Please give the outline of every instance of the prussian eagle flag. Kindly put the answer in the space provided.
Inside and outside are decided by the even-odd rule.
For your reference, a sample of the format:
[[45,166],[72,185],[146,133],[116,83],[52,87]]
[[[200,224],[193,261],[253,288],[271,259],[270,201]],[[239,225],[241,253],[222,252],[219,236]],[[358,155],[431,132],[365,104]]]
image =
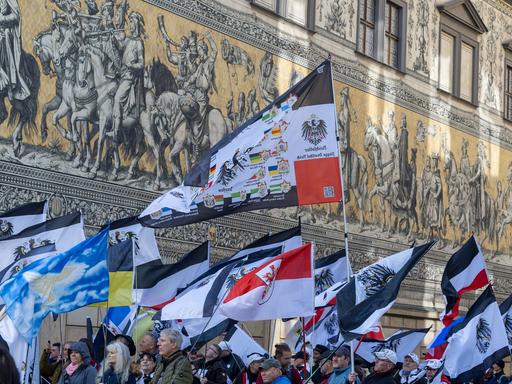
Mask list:
[[447,347],[445,353],[445,373],[452,383],[458,383],[469,382],[473,379],[482,377],[495,361],[502,359],[510,354],[505,326],[491,286],[489,285],[469,310],[465,317],[464,321],[458,324],[450,330]]
[[510,350],[512,351],[512,295],[510,295],[504,302],[500,304],[500,312],[501,312],[507,334],[507,337]]
[[258,114],[218,142],[199,160],[185,178],[184,184],[168,192],[150,204],[139,217],[145,225],[153,227],[167,227],[187,224],[242,211],[324,203],[340,203],[342,192],[338,156],[335,109],[330,61],[325,61],[306,77],[266,107]]
[[379,320],[393,305],[397,297],[401,283],[423,255],[431,248],[434,242],[430,242],[423,245],[410,248],[382,259],[375,263],[364,268],[351,278],[349,283],[339,290],[336,297],[338,308],[338,315],[340,323],[340,332],[346,341],[360,337],[376,324]]
[[345,250],[341,250],[329,256],[315,260],[315,292],[317,295],[331,287],[336,283],[347,280],[352,273],[351,269],[346,257]]
[[0,217],[0,240],[18,233],[28,227],[45,221],[48,207],[47,201],[43,201],[41,202],[35,202],[22,205],[5,212]]
[[312,244],[308,244],[275,257],[271,259],[256,269],[248,273],[235,283],[219,307],[219,311],[226,317],[240,321],[252,321],[305,316],[310,316],[314,314],[314,285]]
[[464,293],[476,290],[483,287],[489,283],[485,262],[482,250],[473,235],[458,251],[454,253],[447,263],[441,282],[441,286],[446,304],[446,309],[441,315],[441,319],[444,325],[449,325],[458,315],[460,299]]

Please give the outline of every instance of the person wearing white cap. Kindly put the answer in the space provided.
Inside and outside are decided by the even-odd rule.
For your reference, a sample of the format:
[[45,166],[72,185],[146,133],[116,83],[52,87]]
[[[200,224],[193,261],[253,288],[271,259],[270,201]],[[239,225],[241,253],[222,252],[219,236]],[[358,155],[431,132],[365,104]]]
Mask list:
[[223,365],[228,378],[228,384],[234,383],[238,384],[241,379],[241,374],[244,364],[239,356],[233,353],[230,344],[225,340],[218,343],[222,351],[220,359]]
[[437,359],[430,359],[426,361],[426,373],[425,377],[426,379],[426,383],[429,384],[433,381],[436,376],[438,371],[442,366],[442,361]]
[[425,374],[425,370],[419,368],[419,364],[420,362],[419,358],[416,354],[411,352],[407,355],[404,358],[403,368],[400,372],[400,378],[401,384],[426,384]]
[[265,360],[266,356],[256,352],[249,354],[246,358],[247,368],[243,369],[241,374],[242,380],[242,384],[256,384],[258,380],[259,374],[259,370],[262,362]]
[[[382,349],[384,350],[375,353],[376,360],[373,372],[364,379],[363,384],[398,384],[398,383],[394,376],[396,369],[397,357],[395,352],[389,349]],[[348,379],[351,384],[356,382],[356,374],[350,374]]]

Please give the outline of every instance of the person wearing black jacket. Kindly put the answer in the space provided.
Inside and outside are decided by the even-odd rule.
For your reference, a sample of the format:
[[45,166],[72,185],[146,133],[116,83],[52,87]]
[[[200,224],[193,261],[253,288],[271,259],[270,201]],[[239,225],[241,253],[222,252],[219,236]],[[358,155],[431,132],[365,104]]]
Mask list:
[[222,341],[218,344],[222,351],[221,354],[221,361],[223,362],[226,373],[228,378],[231,383],[238,384],[241,379],[241,373],[245,366],[241,358],[237,355],[233,353],[229,344],[227,341]]
[[[373,372],[364,379],[363,384],[400,384],[395,377],[396,369],[397,357],[395,352],[389,349],[385,349],[375,353],[376,360]],[[352,384],[356,383],[358,379],[356,373],[350,373],[348,379],[349,383]]]
[[201,377],[198,378],[201,384],[227,384],[227,376],[222,361],[220,360],[221,354],[221,349],[218,344],[213,344],[208,346],[205,356],[205,363],[204,370]]
[[312,369],[312,382],[315,384],[319,384],[322,380],[323,382],[323,375],[319,368],[320,364],[320,363],[323,359],[322,354],[329,350],[326,346],[319,344],[317,344],[313,350],[313,364],[314,362]]

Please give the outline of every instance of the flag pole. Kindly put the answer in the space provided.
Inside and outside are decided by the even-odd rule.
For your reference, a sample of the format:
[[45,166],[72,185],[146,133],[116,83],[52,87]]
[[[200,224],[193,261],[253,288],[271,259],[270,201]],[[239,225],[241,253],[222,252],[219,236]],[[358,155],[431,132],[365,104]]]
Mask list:
[[[346,254],[347,282],[350,278],[349,274],[350,268],[349,246],[348,237],[348,226],[346,214],[346,206],[344,192],[345,192],[343,182],[344,177],[346,174],[346,167],[342,166],[340,143],[340,137],[338,133],[338,118],[336,110],[337,105],[334,87],[333,70],[331,54],[329,52],[328,59],[330,65],[330,69],[332,92],[333,99],[335,111],[335,121],[337,142],[338,152],[338,160],[340,173],[341,193],[341,201],[343,213],[344,232],[345,254]],[[353,340],[350,341],[351,367],[351,372],[355,372],[354,355]]]
[[302,333],[303,341],[303,345],[302,349],[303,353],[304,363],[302,371],[303,373],[303,377],[307,377],[307,368],[306,349],[306,337],[305,322],[304,317],[301,317]]

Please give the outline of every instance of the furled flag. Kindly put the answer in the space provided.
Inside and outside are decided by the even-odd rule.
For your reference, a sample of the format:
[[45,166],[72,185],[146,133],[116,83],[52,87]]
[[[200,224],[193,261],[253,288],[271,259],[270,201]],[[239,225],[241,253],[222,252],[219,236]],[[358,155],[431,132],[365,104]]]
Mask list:
[[441,286],[446,304],[446,309],[441,315],[442,324],[448,325],[455,319],[458,313],[460,300],[463,294],[486,286],[489,282],[483,253],[475,237],[473,235],[458,251],[454,253],[447,263],[441,282]]
[[493,362],[502,359],[510,354],[505,326],[491,286],[489,285],[472,306],[466,315],[464,321],[460,323],[451,329],[448,336],[448,346],[445,352],[445,364],[444,371],[452,383],[458,383],[469,382],[477,378],[481,378],[487,370],[491,367]]
[[345,250],[341,250],[327,257],[315,260],[315,294],[317,295],[331,287],[336,283],[346,281],[352,273],[350,266],[347,261]]
[[337,295],[338,314],[340,323],[340,332],[346,341],[361,337],[371,327],[378,323],[379,319],[390,309],[396,300],[401,283],[423,255],[430,249],[434,242],[430,242],[423,245],[406,249],[396,254],[384,258],[373,264],[362,269],[350,279],[349,283],[340,290]]
[[16,234],[20,232],[26,228],[45,221],[46,219],[48,205],[47,201],[28,203],[14,208],[0,215],[0,240]]
[[[109,242],[110,245],[116,244],[128,239],[134,239],[137,247],[136,257],[134,260],[135,266],[156,260],[160,260],[161,258],[155,236],[155,231],[153,228],[143,227],[136,216],[132,216],[115,221],[110,223]],[[100,231],[109,226],[107,225],[103,226]]]
[[223,339],[228,343],[230,348],[233,353],[239,356],[242,360],[245,366],[248,367],[251,361],[254,361],[250,358],[253,356],[258,356],[260,360],[268,356],[266,350],[239,326],[235,324],[229,331]]
[[5,303],[6,311],[13,321],[21,335],[30,343],[37,334],[43,319],[51,312],[57,314],[66,313],[90,304],[107,300],[108,295],[109,279],[107,266],[108,232],[103,231],[97,235],[82,242],[65,252],[39,260],[33,262],[13,277],[0,286],[0,296]]
[[140,216],[145,225],[156,227],[168,227],[202,221],[236,212],[322,203],[336,203],[340,201],[342,192],[337,148],[336,117],[330,61],[325,61],[306,77],[266,107],[261,112],[226,136],[200,158],[191,171],[185,178],[184,184],[170,191],[150,204]]
[[274,256],[281,254],[281,247],[277,247],[271,249],[261,250],[245,256],[241,259],[229,260],[216,265],[211,268],[204,274],[195,280],[182,292],[174,300],[162,308],[162,320],[186,319],[194,319],[207,317],[211,317],[216,311],[217,307],[224,296],[226,291],[238,280],[247,273]]
[[302,242],[300,226],[272,235],[267,235],[257,240],[238,252],[230,259],[217,264],[208,269],[204,274],[198,277],[188,285],[186,289],[179,293],[175,300],[162,309],[162,320],[185,319],[211,317],[215,310],[216,306],[220,303],[234,283],[244,275],[271,258],[281,254],[295,245],[300,246]]
[[254,270],[246,274],[235,283],[220,306],[219,311],[226,317],[240,321],[252,321],[305,316],[312,316],[314,312],[313,248],[310,242],[303,246],[272,258]]
[[500,310],[506,330],[509,347],[512,352],[512,293],[505,301],[500,304]]
[[181,260],[173,264],[163,264],[161,260],[154,260],[140,265],[136,267],[136,273],[134,285],[134,302],[142,306],[151,307],[155,309],[160,309],[174,299],[178,291],[184,288],[199,276],[208,271],[209,267],[209,255],[210,245],[208,241],[183,256]]
[[389,349],[394,351],[397,356],[397,361],[403,363],[404,357],[410,353],[415,351],[417,347],[422,341],[431,328],[426,328],[424,329],[400,330],[384,340],[379,340],[363,339],[359,345],[356,352],[359,356],[369,363],[373,363],[375,360],[375,352],[378,352],[384,349]]
[[0,241],[0,249],[4,250],[0,261],[0,283],[5,281],[34,261],[62,252],[66,251],[84,240],[85,236],[83,227],[82,216],[80,212],[71,214],[46,221],[27,228],[15,235]]

